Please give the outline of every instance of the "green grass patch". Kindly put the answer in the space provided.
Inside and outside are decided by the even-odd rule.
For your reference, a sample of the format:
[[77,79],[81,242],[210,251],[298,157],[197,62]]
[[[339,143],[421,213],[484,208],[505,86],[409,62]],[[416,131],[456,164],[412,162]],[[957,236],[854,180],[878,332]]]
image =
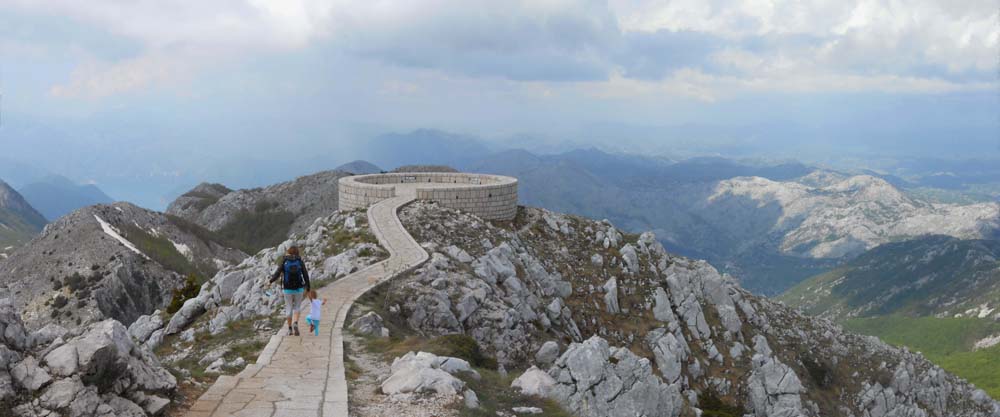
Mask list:
[[238,248],[249,254],[254,254],[265,248],[275,247],[288,238],[291,227],[295,220],[295,215],[288,211],[276,209],[273,203],[261,202],[252,210],[241,210],[237,212],[233,219],[218,231],[218,235],[222,236],[227,241],[232,243]]
[[992,335],[1000,334],[1000,324],[991,320],[974,318],[941,318],[927,317],[915,318],[900,316],[878,317],[846,320],[843,324],[846,329],[863,334],[876,336],[888,343],[898,346],[905,346],[912,350],[922,352],[927,359],[946,370],[969,381],[978,387],[983,389],[995,399],[1000,398],[1000,345],[976,351],[971,350],[976,341]]
[[541,414],[534,414],[534,416],[551,417],[568,417],[572,416],[567,412],[555,401],[539,397],[523,395],[509,386],[516,376],[512,375],[504,376],[493,370],[477,369],[481,377],[480,381],[472,378],[461,378],[467,383],[467,387],[475,392],[480,402],[480,407],[476,409],[465,408],[463,404],[459,404],[461,417],[494,417],[498,415],[498,410],[510,414],[513,407],[536,407],[543,410]]
[[163,236],[155,236],[135,225],[127,224],[122,227],[123,234],[130,241],[142,252],[165,268],[183,275],[213,276],[217,272],[217,268],[212,263],[193,263],[186,256],[179,252],[171,240]]

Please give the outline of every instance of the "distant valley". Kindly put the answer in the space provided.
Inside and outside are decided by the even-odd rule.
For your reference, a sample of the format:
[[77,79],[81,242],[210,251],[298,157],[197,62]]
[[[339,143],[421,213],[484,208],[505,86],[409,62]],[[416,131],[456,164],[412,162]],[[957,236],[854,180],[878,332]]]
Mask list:
[[1000,396],[1000,382],[996,379],[1000,366],[995,360],[1000,351],[1000,240],[963,240],[945,236],[928,236],[908,241],[888,243],[874,248],[840,267],[802,282],[778,298],[786,304],[813,315],[829,318],[856,332],[877,336],[889,342],[923,352],[934,362],[988,390],[995,397]]

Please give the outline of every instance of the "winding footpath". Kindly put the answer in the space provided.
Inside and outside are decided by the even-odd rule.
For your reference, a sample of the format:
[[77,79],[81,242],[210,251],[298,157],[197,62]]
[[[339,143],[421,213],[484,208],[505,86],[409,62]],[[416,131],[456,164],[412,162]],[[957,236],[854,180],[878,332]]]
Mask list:
[[389,258],[338,280],[318,290],[320,297],[328,299],[321,321],[319,338],[303,331],[302,337],[288,337],[283,325],[280,334],[273,336],[256,361],[236,376],[222,376],[199,398],[186,415],[190,417],[231,416],[348,417],[348,390],[343,359],[343,343],[342,332],[348,312],[354,301],[374,286],[418,266],[428,259],[428,255],[404,228],[398,217],[398,210],[416,198],[412,187],[398,187],[397,196],[375,203],[367,211],[370,226],[380,243],[390,254]]

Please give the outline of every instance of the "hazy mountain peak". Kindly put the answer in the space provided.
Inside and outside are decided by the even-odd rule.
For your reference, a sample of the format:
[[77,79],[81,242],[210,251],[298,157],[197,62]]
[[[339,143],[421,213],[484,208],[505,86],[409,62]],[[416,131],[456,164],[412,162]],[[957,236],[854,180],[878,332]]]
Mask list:
[[361,160],[357,160],[343,164],[334,169],[340,171],[347,172],[358,175],[378,173],[382,171],[378,166],[367,161]]
[[94,184],[79,184],[61,175],[48,175],[42,179],[28,184],[21,188],[20,192],[26,200],[47,218],[51,220],[57,219],[79,208],[97,204],[110,203],[114,200]]

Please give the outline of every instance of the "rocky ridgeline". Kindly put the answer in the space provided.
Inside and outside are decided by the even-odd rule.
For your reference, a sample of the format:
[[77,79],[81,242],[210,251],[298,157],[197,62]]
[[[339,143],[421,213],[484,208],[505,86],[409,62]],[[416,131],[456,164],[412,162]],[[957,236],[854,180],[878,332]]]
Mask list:
[[35,332],[28,332],[12,305],[3,300],[0,304],[0,400],[4,407],[0,414],[28,417],[43,416],[90,416],[113,417],[157,415],[169,405],[177,386],[175,378],[161,366],[155,356],[135,344],[122,324],[112,319],[95,323],[69,331],[58,325],[49,325]]
[[294,180],[261,188],[232,190],[218,184],[203,183],[178,198],[168,206],[167,214],[180,217],[214,231],[218,231],[237,220],[241,213],[250,213],[263,211],[286,212],[294,217],[289,235],[302,232],[317,219],[337,210],[338,192],[338,179],[350,174],[344,171],[332,170],[301,177]]
[[[524,209],[512,223],[490,224],[475,217],[420,201],[402,209],[402,223],[431,254],[431,260],[411,274],[390,283],[387,319],[406,324],[428,337],[457,333],[469,334],[502,365],[512,369],[531,362],[540,366],[524,374],[514,384],[554,399],[577,416],[691,416],[702,410],[765,416],[1000,416],[1000,406],[980,390],[934,366],[920,355],[886,345],[875,338],[851,335],[829,321],[806,317],[780,304],[750,294],[706,263],[668,254],[650,232],[637,236],[624,235],[609,224],[533,209]],[[433,371],[447,394],[462,387]],[[423,382],[407,380],[406,386],[423,386]]]
[[718,182],[709,198],[691,208],[701,214],[713,227],[728,231],[740,242],[775,245],[781,253],[812,258],[833,258],[852,257],[883,243],[932,234],[942,234],[964,239],[994,238],[1000,230],[1000,204],[994,202],[964,205],[931,203],[909,196],[882,179],[866,175],[847,177],[823,171],[817,171],[794,182],[780,182],[758,177],[739,177]]
[[[157,313],[141,317],[129,328],[137,341],[152,349],[157,348],[167,336],[184,332],[178,342],[192,342],[196,333],[216,335],[225,332],[229,324],[237,320],[254,319],[273,315],[282,304],[280,284],[268,289],[264,287],[287,248],[293,245],[299,246],[309,270],[314,288],[342,277],[387,257],[387,253],[375,243],[375,238],[368,229],[366,212],[356,211],[348,213],[338,213],[318,219],[302,233],[294,236],[277,247],[264,250],[236,265],[224,268],[202,286],[197,296],[186,301],[178,311],[165,321]],[[195,344],[186,344],[179,354],[169,358],[172,363],[200,352]],[[216,359],[226,352],[218,350]],[[207,315],[206,319],[195,321]]]
[[195,273],[210,277],[218,269],[241,262],[246,256],[243,252],[223,246],[197,226],[177,222],[160,213],[143,209],[128,203],[116,203],[112,205],[97,205],[78,210],[48,225],[41,234],[0,262],[0,272],[6,277],[0,295],[10,298],[29,328],[36,329],[47,323],[57,323],[69,328],[113,318],[128,325],[142,315],[163,307],[170,302],[173,290],[181,286],[187,274]]

